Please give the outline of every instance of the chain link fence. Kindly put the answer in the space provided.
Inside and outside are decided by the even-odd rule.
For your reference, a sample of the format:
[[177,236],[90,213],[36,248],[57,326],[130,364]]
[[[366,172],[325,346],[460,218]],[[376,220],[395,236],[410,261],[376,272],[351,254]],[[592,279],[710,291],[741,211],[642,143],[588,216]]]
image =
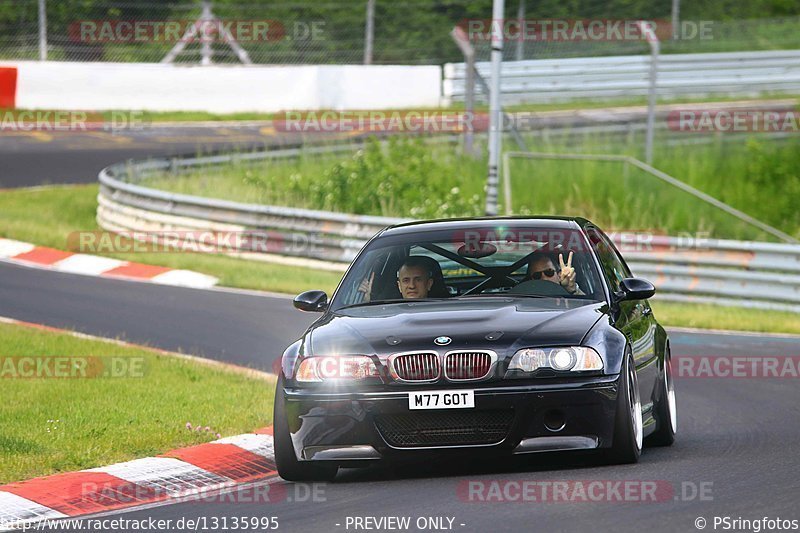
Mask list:
[[[438,64],[463,60],[448,34],[454,26],[487,19],[491,11],[491,0],[411,0],[392,2],[385,0],[256,1],[216,0],[209,2],[208,11],[215,18],[197,34],[188,34],[196,22],[204,18],[203,2],[195,1],[182,2],[74,0],[0,0],[0,59],[29,60],[129,62],[160,62],[169,56],[172,62],[190,64],[203,63],[308,64]],[[766,3],[762,0],[722,3],[699,0],[681,3],[677,0],[577,0],[569,3],[553,0],[506,0],[506,20],[646,19],[668,24],[677,19],[677,39],[664,40],[663,53],[689,53],[746,50],[800,49],[800,2]],[[643,49],[623,42],[558,42],[523,39],[505,44],[505,60],[636,54]],[[477,60],[489,59],[489,42],[476,40]],[[691,33],[705,30],[707,38]]]
[[[673,25],[669,17],[645,19],[655,25],[661,44],[661,53],[665,54],[779,50],[800,50],[800,17],[736,20],[684,19]],[[649,48],[645,39],[602,39],[583,38],[578,30],[587,27],[589,20],[581,27],[581,19],[556,19],[552,17],[537,19],[526,17],[528,22],[539,28],[549,23],[562,22],[567,28],[567,35],[579,35],[570,40],[539,38],[534,34],[505,40],[503,55],[504,61],[582,57],[619,56],[648,53]],[[489,34],[476,31],[470,34],[477,61],[489,61],[491,51]],[[606,17],[599,19],[607,28],[617,21],[632,23],[637,19],[627,16],[620,19]],[[511,35],[517,36],[516,27],[512,26]]]
[[[203,16],[202,2],[112,2],[60,0],[45,0],[46,20],[47,60],[60,61],[161,62],[180,42],[185,45],[173,62],[180,63],[198,63],[210,48],[212,63],[239,63],[241,58],[222,31],[227,24],[235,41],[255,64],[362,64],[365,58],[368,0],[238,3],[216,0],[210,3],[210,9],[219,24],[213,22],[203,36],[187,36],[185,32]],[[399,2],[374,0],[371,62],[378,64],[436,64],[459,59],[459,54],[448,35],[449,29],[460,20],[479,15],[485,6],[466,0],[454,0],[433,3],[422,0]],[[39,0],[0,0],[0,59],[39,60]],[[158,23],[173,23],[178,32],[165,33]]]

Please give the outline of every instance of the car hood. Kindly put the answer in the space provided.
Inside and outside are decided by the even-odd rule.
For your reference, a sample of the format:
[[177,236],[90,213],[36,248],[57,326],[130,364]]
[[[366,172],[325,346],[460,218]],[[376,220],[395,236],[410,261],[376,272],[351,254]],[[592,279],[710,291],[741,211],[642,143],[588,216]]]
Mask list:
[[[315,355],[348,354],[388,355],[393,353],[425,349],[492,349],[500,356],[526,346],[577,345],[607,309],[606,303],[574,299],[548,298],[499,298],[480,297],[473,300],[460,300],[405,302],[355,307],[329,313],[311,327],[307,337],[308,352]],[[444,347],[438,347],[434,340],[442,336],[450,337],[451,342]]]

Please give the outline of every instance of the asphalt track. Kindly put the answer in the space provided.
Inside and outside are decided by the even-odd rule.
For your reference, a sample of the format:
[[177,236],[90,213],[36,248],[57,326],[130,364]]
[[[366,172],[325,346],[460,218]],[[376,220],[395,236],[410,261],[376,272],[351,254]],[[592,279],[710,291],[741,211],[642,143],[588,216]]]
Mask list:
[[[194,502],[112,513],[112,518],[143,519],[172,519],[206,517],[208,528],[214,518],[252,517],[277,516],[282,532],[367,531],[346,526],[348,517],[411,517],[410,531],[420,531],[415,521],[421,517],[451,517],[454,531],[697,531],[694,520],[703,516],[712,531],[714,517],[800,519],[796,502],[800,484],[800,459],[795,448],[800,434],[800,392],[797,379],[680,378],[676,379],[680,428],[676,444],[669,448],[647,449],[638,465],[598,467],[584,456],[542,456],[499,464],[479,460],[415,464],[396,469],[346,470],[333,483],[316,487],[317,501],[309,501],[299,487],[279,482],[290,498],[270,504],[243,501]],[[298,336],[314,316],[293,311],[288,298],[220,291],[203,291],[101,279],[0,264],[0,315],[196,354],[258,368],[268,368],[286,345]],[[185,152],[186,146],[142,146],[150,140],[114,147],[98,143],[75,157],[73,168],[66,164],[67,142],[27,140],[18,145],[3,139],[1,186],[40,184],[44,181],[94,181],[97,167],[132,156],[137,148],[151,156],[166,151]],[[656,481],[674,488],[665,500],[656,502],[466,502],[460,489],[466,481]],[[740,356],[800,356],[800,339],[684,332],[671,332],[674,355]],[[27,162],[44,161],[38,171],[25,166]]]
[[278,134],[265,123],[244,123],[227,125],[154,125],[141,130],[68,132],[68,131],[0,132],[0,188],[24,187],[51,184],[96,183],[99,171],[106,166],[128,159],[142,159],[159,156],[205,153],[231,149],[246,150],[298,143],[303,137],[284,133]]

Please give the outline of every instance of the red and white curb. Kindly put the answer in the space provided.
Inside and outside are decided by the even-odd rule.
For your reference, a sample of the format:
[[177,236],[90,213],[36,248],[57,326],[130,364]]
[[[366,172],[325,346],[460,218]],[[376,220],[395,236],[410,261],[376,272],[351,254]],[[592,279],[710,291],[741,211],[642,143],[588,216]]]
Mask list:
[[267,427],[252,433],[223,438],[209,443],[174,450],[158,456],[134,460],[105,467],[48,476],[0,486],[0,532],[49,519],[68,518],[177,499],[243,485],[254,481],[277,476],[274,458],[272,427]]
[[172,269],[165,267],[141,264],[104,257],[70,252],[51,248],[37,246],[29,243],[8,239],[0,238],[0,260],[23,265],[49,269],[70,273],[119,279],[150,282],[160,284],[196,288],[211,288],[219,282],[215,277],[187,270]]

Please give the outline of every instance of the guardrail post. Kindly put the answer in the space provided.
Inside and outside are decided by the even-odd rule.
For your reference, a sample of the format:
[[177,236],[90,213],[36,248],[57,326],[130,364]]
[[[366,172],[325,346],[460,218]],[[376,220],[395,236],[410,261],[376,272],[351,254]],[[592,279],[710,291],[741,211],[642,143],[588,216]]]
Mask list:
[[366,20],[365,27],[365,43],[363,64],[368,65],[372,64],[373,58],[374,34],[375,0],[367,0]]
[[640,29],[650,45],[651,51],[649,78],[648,103],[647,129],[646,134],[645,160],[648,165],[652,165],[653,159],[653,152],[655,121],[655,109],[657,97],[657,88],[658,60],[660,48],[660,43],[655,32],[648,22],[642,21],[638,22]]
[[500,105],[501,74],[504,35],[502,22],[504,15],[504,0],[493,0],[493,12],[491,46],[491,78],[490,99],[489,156],[485,215],[496,215],[498,211],[497,201],[498,183],[498,171],[502,141],[503,117]]
[[525,11],[525,0],[519,0],[517,15],[517,19],[519,24],[520,30],[520,37],[518,37],[516,48],[516,60],[521,62],[524,58],[524,38],[522,37],[523,33],[520,29],[524,27]]
[[675,40],[679,39],[680,33],[679,27],[680,23],[680,0],[672,0],[671,24],[672,28],[672,39]]
[[465,111],[468,117],[466,130],[464,133],[464,152],[469,155],[476,156],[477,154],[474,148],[474,128],[473,124],[474,116],[475,86],[475,53],[474,48],[470,43],[467,35],[462,28],[456,26],[451,32],[451,36],[461,51],[464,56],[465,62]]
[[39,56],[40,61],[46,61],[48,56],[47,33],[46,0],[39,0],[38,5],[39,42]]

